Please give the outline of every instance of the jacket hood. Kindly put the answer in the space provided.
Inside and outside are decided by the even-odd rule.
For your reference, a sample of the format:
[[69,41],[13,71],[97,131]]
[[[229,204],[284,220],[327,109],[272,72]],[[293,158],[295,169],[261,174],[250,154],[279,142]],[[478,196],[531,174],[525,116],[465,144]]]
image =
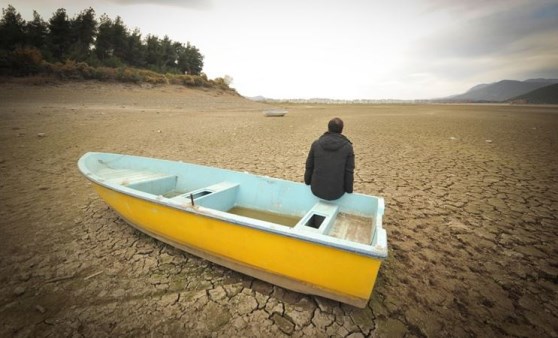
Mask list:
[[319,138],[318,143],[324,150],[329,151],[335,151],[341,148],[347,144],[352,143],[344,135],[337,133],[330,132],[326,132]]

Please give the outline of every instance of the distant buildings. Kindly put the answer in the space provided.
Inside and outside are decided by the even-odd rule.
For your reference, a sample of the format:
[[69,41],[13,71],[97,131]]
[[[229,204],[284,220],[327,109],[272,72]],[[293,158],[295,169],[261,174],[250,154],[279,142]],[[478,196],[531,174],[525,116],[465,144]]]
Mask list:
[[428,100],[411,100],[389,99],[375,99],[377,100],[369,99],[343,100],[341,99],[316,98],[304,99],[274,99],[266,98],[259,96],[260,97],[247,98],[255,101],[269,103],[284,103],[307,104],[409,104],[428,103],[432,101]]

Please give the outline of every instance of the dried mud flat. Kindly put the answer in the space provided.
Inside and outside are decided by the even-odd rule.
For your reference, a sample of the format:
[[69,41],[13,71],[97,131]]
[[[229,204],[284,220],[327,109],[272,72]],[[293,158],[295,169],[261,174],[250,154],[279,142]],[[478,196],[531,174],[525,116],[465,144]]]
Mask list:
[[[174,86],[152,88],[91,82],[33,86],[11,81],[0,84],[0,297],[0,336],[96,336],[228,336],[453,337],[469,336],[558,337],[558,107],[475,105],[292,105],[284,118],[264,118],[261,111],[271,106],[212,91],[198,91]],[[75,163],[87,150],[124,153],[204,164],[302,182],[305,158],[310,142],[319,136],[332,116],[342,117],[356,153],[355,191],[382,196],[387,200],[384,226],[388,233],[390,256],[382,266],[372,297],[366,309],[358,309],[321,298],[298,294],[225,269],[161,243],[129,227],[96,196],[87,180],[80,176]]]

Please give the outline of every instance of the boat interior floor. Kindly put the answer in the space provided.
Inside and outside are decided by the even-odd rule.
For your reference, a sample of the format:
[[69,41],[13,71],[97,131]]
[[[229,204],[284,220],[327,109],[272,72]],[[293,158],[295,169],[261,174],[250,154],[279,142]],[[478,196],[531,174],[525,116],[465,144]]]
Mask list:
[[286,215],[268,210],[258,210],[245,206],[236,199],[240,184],[232,182],[221,182],[197,189],[189,189],[178,185],[178,176],[155,172],[124,169],[114,169],[106,167],[99,170],[97,174],[106,182],[118,184],[150,194],[165,197],[181,204],[192,205],[192,201],[197,205],[233,214],[257,219],[285,226],[291,227],[304,232],[318,233],[363,244],[371,244],[374,233],[374,221],[372,217],[364,217],[340,211],[337,205],[323,201],[318,201],[303,215]]

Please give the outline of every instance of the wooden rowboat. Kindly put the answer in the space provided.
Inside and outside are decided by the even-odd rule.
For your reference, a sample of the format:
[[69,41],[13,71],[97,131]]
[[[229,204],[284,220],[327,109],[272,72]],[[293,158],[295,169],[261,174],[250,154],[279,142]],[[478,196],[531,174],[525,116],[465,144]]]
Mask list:
[[109,153],[88,153],[79,158],[78,168],[92,183],[99,196],[125,220],[139,230],[173,246],[223,266],[294,291],[321,296],[360,307],[367,306],[381,263],[387,256],[387,237],[382,225],[384,202],[382,198],[355,193],[347,194],[332,203],[316,198],[304,184],[274,178],[186,163]]
[[282,117],[286,115],[287,114],[287,110],[281,109],[266,109],[268,110],[264,110],[263,114],[267,117]]

